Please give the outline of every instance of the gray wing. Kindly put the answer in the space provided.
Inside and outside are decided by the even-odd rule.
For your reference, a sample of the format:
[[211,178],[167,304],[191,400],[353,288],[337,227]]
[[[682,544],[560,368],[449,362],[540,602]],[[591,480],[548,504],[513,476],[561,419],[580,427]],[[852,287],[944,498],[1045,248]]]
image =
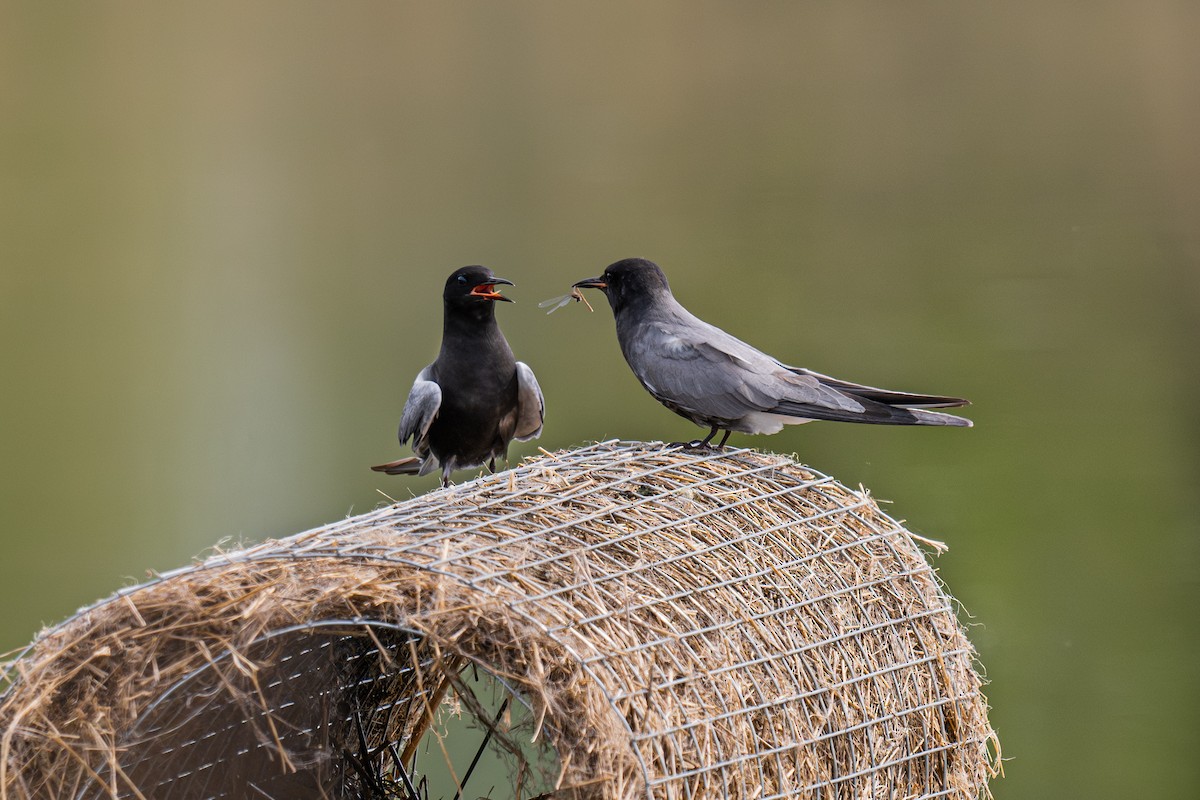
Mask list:
[[442,393],[439,385],[433,380],[431,367],[426,367],[418,375],[407,397],[399,426],[398,436],[401,445],[413,438],[413,449],[419,453],[424,449],[423,444],[431,424],[436,418],[441,405]]
[[718,328],[688,314],[677,319],[655,321],[640,327],[623,348],[627,359],[642,384],[660,401],[689,415],[710,420],[738,420],[753,412],[770,412],[789,416],[842,418],[863,413],[865,407],[853,398],[823,384],[813,375],[796,373],[776,360]]
[[522,362],[516,362],[518,382],[518,408],[514,435],[516,439],[524,441],[539,437],[543,429],[544,409],[544,400],[540,387],[532,370]]
[[806,375],[815,378],[822,384],[854,396],[894,406],[925,408],[934,408],[955,407],[969,405],[969,401],[963,398],[949,396],[909,393],[860,384],[833,378],[804,368],[786,367],[797,375]]

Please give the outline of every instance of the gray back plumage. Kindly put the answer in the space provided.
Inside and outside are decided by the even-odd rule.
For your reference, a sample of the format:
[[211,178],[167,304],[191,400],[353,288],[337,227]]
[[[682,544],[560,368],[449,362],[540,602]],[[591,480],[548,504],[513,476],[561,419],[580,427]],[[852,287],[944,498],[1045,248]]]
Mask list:
[[[635,266],[634,287],[610,284],[606,291],[613,307],[618,339],[625,358],[641,384],[664,405],[698,424],[753,433],[777,431],[782,425],[818,419],[866,423],[970,426],[969,420],[946,414],[915,410],[911,406],[942,407],[967,404],[958,398],[896,392],[835,379],[805,369],[789,366],[688,312],[674,297],[660,270],[648,261]],[[612,282],[629,283],[628,268]]]

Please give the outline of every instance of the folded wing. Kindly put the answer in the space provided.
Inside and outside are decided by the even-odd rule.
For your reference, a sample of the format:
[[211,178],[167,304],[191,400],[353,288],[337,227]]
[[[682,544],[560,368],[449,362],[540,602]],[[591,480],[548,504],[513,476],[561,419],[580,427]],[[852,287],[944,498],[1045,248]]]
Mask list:
[[433,379],[431,367],[426,367],[418,375],[407,397],[399,425],[398,438],[402,445],[412,438],[414,451],[421,455],[428,451],[426,439],[430,426],[436,418],[441,405],[442,395],[441,388]]
[[516,439],[523,441],[539,437],[543,429],[544,411],[544,400],[540,387],[532,370],[525,363],[517,361],[516,366],[518,381],[518,402],[517,417],[514,433]]

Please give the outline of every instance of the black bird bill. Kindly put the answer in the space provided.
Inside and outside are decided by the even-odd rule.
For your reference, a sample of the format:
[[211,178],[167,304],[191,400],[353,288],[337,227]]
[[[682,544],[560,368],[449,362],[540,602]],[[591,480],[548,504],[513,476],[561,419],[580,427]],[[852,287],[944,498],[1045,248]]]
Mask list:
[[607,284],[603,277],[597,277],[589,278],[575,282],[572,286],[572,288],[594,288],[603,290],[603,289],[607,288]]
[[470,293],[472,296],[481,297],[492,301],[515,302],[510,298],[496,291],[496,285],[504,285],[515,286],[514,283],[506,279],[493,277],[490,282],[478,285],[473,288]]

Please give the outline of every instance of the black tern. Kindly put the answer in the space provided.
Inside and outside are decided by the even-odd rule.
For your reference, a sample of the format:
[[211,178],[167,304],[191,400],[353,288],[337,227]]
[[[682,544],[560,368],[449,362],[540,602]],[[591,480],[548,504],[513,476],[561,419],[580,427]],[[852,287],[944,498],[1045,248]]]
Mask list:
[[522,441],[538,437],[543,427],[544,399],[532,369],[515,358],[495,319],[495,301],[513,302],[495,289],[498,284],[514,285],[481,266],[466,266],[449,275],[443,294],[444,318],[441,348],[435,361],[420,371],[406,399],[397,435],[402,446],[411,438],[415,456],[371,467],[387,474],[427,474],[440,467],[443,487],[448,485],[451,471],[485,464],[494,472],[496,458],[507,458],[507,448],[514,438]]
[[692,422],[711,429],[706,438],[687,443],[689,447],[707,447],[720,430],[725,432],[716,447],[723,447],[731,432],[774,434],[787,425],[819,420],[898,425],[972,426],[970,419],[921,409],[966,406],[969,401],[954,397],[897,392],[843,381],[802,368],[787,365],[691,314],[674,298],[662,269],[648,260],[633,258],[610,264],[601,276],[576,282],[572,288],[594,288],[604,292],[613,310],[618,340],[625,359],[644,388],[663,405]]

